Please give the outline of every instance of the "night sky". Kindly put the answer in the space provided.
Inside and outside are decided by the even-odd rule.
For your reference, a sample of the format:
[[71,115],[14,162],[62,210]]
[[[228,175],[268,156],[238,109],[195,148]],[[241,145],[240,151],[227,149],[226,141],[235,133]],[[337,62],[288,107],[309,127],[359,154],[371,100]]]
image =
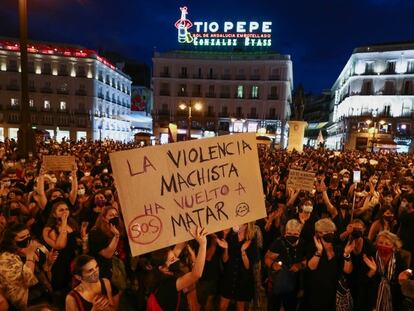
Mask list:
[[[222,22],[226,20],[232,21],[243,20],[273,21],[272,44],[274,51],[291,55],[293,61],[294,79],[295,86],[302,83],[307,91],[318,93],[323,89],[330,88],[336,79],[355,47],[376,43],[414,40],[414,0],[267,0],[219,0],[200,1],[192,0],[182,1],[162,0],[27,0],[29,9],[29,39],[79,44],[89,48],[118,52],[127,57],[150,64],[153,50],[164,51],[178,49],[177,32],[173,25],[180,15],[179,6],[188,5],[190,19]],[[0,36],[18,37],[17,0],[0,0]]]

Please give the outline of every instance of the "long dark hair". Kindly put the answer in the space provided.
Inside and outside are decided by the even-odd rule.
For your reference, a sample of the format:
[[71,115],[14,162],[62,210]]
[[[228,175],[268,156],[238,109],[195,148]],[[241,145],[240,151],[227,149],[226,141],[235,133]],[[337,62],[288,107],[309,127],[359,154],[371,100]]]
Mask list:
[[[58,206],[63,204],[67,206],[67,202],[63,200],[59,200],[52,205],[52,209],[48,219],[45,227],[49,227],[56,231],[58,230],[58,220],[55,215],[56,210]],[[67,222],[73,231],[78,231],[79,228],[77,222],[72,217],[68,217],[68,221]]]
[[74,261],[72,269],[72,274],[75,275],[82,276],[82,269],[86,264],[95,259],[94,257],[87,255],[84,254],[77,256]]
[[29,230],[29,229],[26,224],[18,223],[11,223],[6,226],[6,227],[3,233],[2,239],[0,243],[0,253],[2,252],[6,252],[15,253],[19,249],[16,244],[15,239],[18,233],[22,232],[24,230]]

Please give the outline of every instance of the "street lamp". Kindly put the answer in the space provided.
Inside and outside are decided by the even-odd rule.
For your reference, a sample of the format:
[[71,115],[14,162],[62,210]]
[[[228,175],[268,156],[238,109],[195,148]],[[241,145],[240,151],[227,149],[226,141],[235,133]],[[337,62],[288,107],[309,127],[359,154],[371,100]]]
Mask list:
[[184,110],[188,109],[188,123],[187,136],[187,140],[189,140],[191,139],[191,135],[192,117],[192,109],[196,109],[194,110],[199,111],[202,109],[202,105],[198,102],[195,102],[193,105],[190,100],[190,104],[181,103],[178,107],[182,110]]
[[18,134],[18,153],[20,157],[27,157],[29,152],[36,153],[34,132],[31,125],[28,88],[28,67],[27,44],[27,0],[19,0],[19,16],[20,46],[21,75],[21,101],[20,126]]
[[[377,128],[377,121],[374,121],[373,126],[373,127],[368,129],[368,133],[372,132],[371,148],[371,152],[375,151],[374,150],[374,145],[376,141],[376,134],[379,130],[379,128]],[[365,121],[368,126],[372,123],[372,120],[369,119]],[[378,123],[381,125],[383,125],[387,122],[383,120],[381,120]],[[369,130],[372,129],[371,131]]]

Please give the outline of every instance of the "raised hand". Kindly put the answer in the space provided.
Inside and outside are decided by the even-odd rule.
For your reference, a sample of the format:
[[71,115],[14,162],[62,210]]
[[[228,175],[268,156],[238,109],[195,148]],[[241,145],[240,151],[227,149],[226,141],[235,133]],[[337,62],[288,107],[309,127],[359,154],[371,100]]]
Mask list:
[[322,253],[323,249],[323,245],[320,239],[315,236],[314,235],[314,239],[315,247],[316,247],[318,252],[321,253]]
[[241,252],[245,252],[249,247],[251,243],[251,240],[246,240],[243,244],[241,248]]
[[216,241],[219,246],[224,249],[228,249],[228,242],[224,239],[222,239],[216,238]]
[[355,246],[355,240],[351,240],[353,241],[348,241],[348,242],[345,247],[344,252],[345,254],[349,255],[354,250]]
[[118,230],[115,225],[111,224],[110,223],[110,228],[111,232],[116,236],[119,236],[120,234]]
[[364,262],[370,270],[375,271],[377,270],[377,266],[375,261],[376,260],[371,257],[370,259],[365,253],[363,256],[363,260]]
[[205,232],[205,229],[197,226],[195,230],[194,234],[190,231],[189,231],[190,233],[193,237],[198,243],[200,245],[206,245],[207,243],[207,238],[206,240],[207,232]]

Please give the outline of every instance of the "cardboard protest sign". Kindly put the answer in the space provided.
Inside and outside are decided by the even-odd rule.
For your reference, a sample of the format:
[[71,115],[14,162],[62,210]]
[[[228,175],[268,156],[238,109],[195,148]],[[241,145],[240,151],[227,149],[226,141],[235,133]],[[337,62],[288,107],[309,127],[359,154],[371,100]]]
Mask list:
[[43,164],[44,168],[48,171],[71,171],[75,165],[75,157],[73,156],[65,156],[47,155],[43,155]]
[[110,158],[116,186],[119,196],[131,250],[134,256],[192,239],[188,230],[193,231],[196,226],[204,227],[209,234],[240,224],[249,222],[266,216],[255,134],[247,133],[177,143],[136,149],[111,153]]
[[294,189],[302,190],[311,192],[313,189],[314,184],[315,180],[315,173],[298,170],[290,169],[289,171],[289,175],[287,183],[287,187]]

